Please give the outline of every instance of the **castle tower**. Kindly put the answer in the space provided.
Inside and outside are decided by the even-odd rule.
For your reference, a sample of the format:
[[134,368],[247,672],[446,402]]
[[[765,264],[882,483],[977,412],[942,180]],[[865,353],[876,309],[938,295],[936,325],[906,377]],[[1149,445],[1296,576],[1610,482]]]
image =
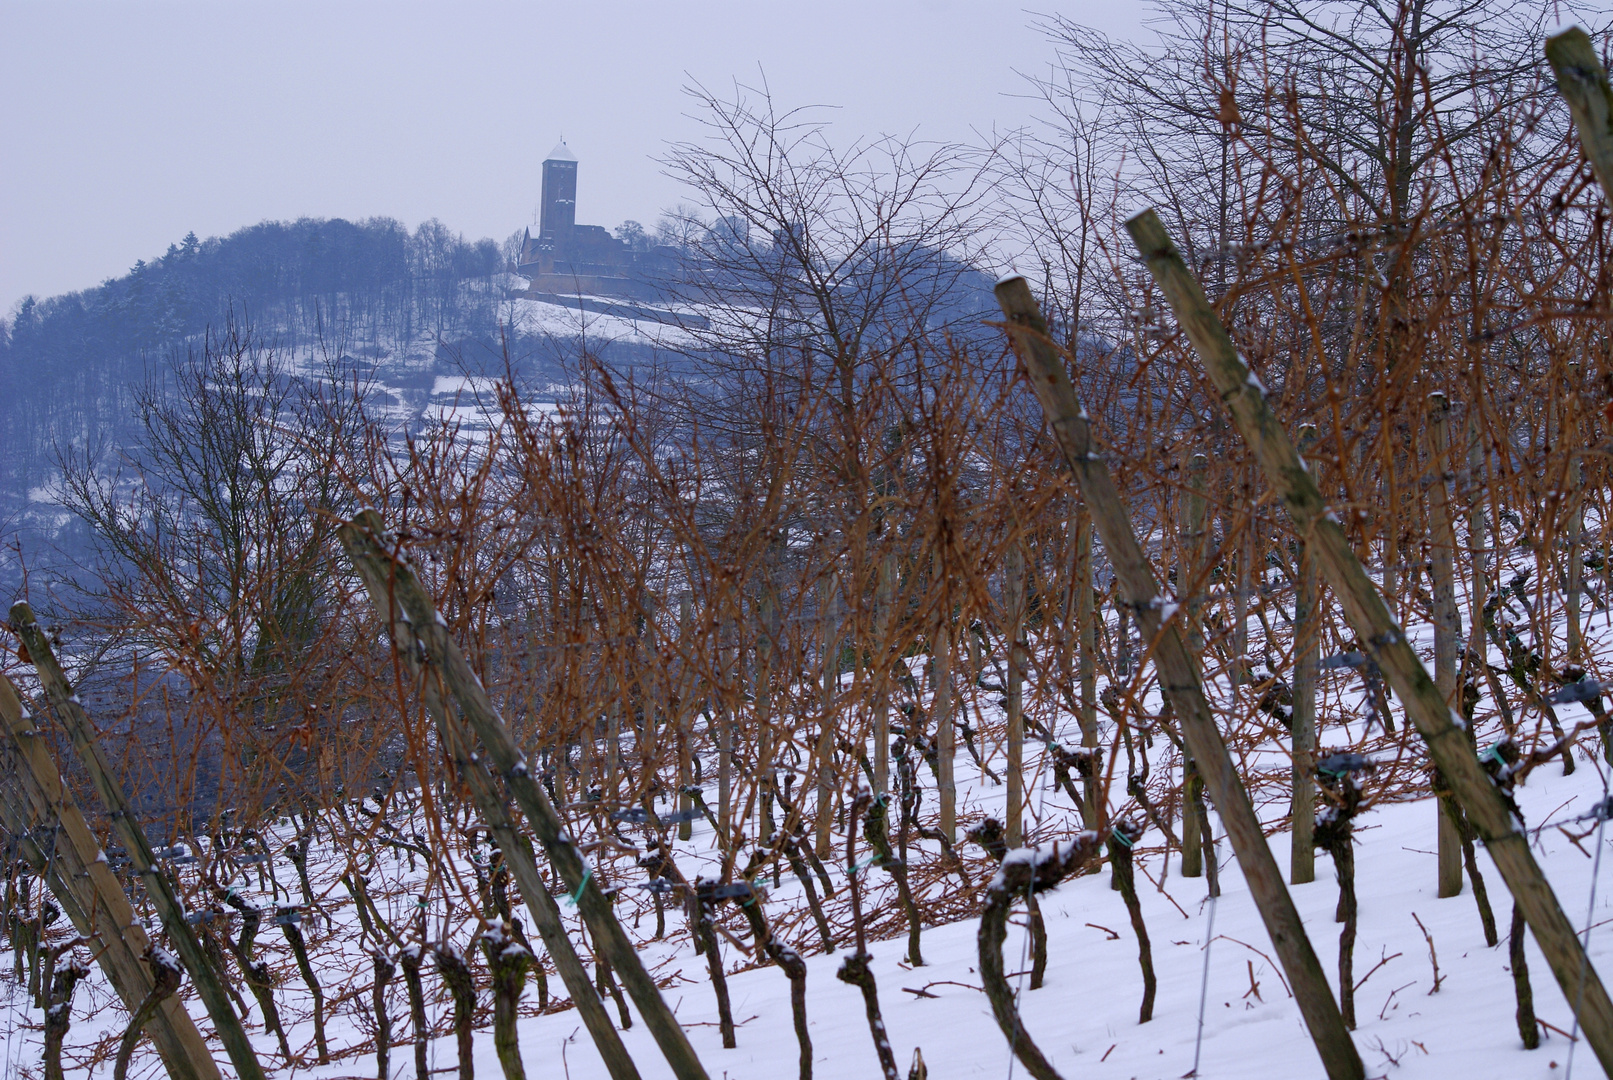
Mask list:
[[543,162],[540,225],[540,238],[551,243],[564,240],[572,231],[575,225],[577,160],[562,139]]

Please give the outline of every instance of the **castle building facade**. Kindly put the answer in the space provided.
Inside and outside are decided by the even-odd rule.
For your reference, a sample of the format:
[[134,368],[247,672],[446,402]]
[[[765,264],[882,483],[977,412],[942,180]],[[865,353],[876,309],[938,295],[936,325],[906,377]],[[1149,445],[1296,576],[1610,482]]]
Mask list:
[[548,154],[542,166],[542,187],[538,234],[526,230],[515,271],[531,281],[526,295],[598,295],[654,300],[656,278],[671,261],[666,250],[635,251],[602,226],[576,224],[578,160],[563,140]]

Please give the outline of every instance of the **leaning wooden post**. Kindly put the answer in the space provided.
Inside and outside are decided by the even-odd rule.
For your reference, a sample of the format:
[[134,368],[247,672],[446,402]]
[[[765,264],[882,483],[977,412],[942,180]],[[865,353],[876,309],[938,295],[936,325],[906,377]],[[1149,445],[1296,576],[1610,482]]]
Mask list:
[[[1298,558],[1293,636],[1294,660],[1293,706],[1291,716],[1291,851],[1290,884],[1303,884],[1315,881],[1315,852],[1314,837],[1316,788],[1314,770],[1317,742],[1316,707],[1319,666],[1321,611],[1315,561],[1302,541],[1298,546]],[[1307,425],[1300,430],[1300,448],[1308,452],[1316,437],[1316,427]]]
[[[1448,707],[1458,706],[1458,663],[1461,634],[1455,595],[1455,538],[1448,481],[1448,419],[1450,406],[1445,396],[1437,392],[1428,396],[1426,428],[1430,476],[1430,535],[1435,649],[1435,682]],[[1463,869],[1460,831],[1445,800],[1436,798],[1437,832],[1437,889],[1439,898],[1455,897],[1462,892]]]
[[94,729],[52,651],[48,639],[27,603],[19,600],[10,610],[12,624],[28,653],[55,714],[70,735],[73,746],[105,808],[137,874],[141,877],[170,941],[187,971],[241,1080],[263,1080],[265,1074],[218,973],[214,971],[192,927],[186,922],[183,905],[160,867],[117,777],[113,775],[96,741]]
[[1613,90],[1591,40],[1583,29],[1573,27],[1546,40],[1545,54],[1557,78],[1559,90],[1568,105],[1585,152],[1602,187],[1605,199],[1613,203]]
[[[1095,751],[1100,745],[1097,718],[1098,700],[1096,686],[1098,617],[1095,607],[1092,518],[1084,503],[1076,501],[1071,523],[1075,548],[1073,586],[1077,591],[1075,609],[1079,650],[1077,672],[1079,687],[1078,719],[1084,749]],[[1083,820],[1087,828],[1096,828],[1099,820],[1099,770],[1094,766],[1083,779]]]
[[1008,655],[1006,717],[1006,781],[1007,787],[1006,842],[1011,849],[1022,845],[1022,818],[1024,803],[1023,751],[1024,736],[1023,719],[1023,686],[1026,661],[1024,644],[1025,580],[1024,554],[1021,542],[1017,539],[1010,543],[1006,556],[1004,597],[1007,620]]
[[[152,975],[142,957],[150,943],[83,816],[64,785],[56,765],[9,679],[0,675],[0,722],[17,755],[20,789],[35,817],[56,833],[55,858],[44,865],[46,879],[80,934],[96,940],[96,959],[131,1015],[152,989]],[[206,1043],[180,1001],[168,998],[146,1026],[172,1080],[217,1080],[219,1072]]]
[[1151,567],[1132,529],[1129,513],[1105,461],[1094,443],[1091,425],[1025,280],[1016,276],[999,281],[995,290],[1013,341],[1068,467],[1078,482],[1122,591],[1126,607],[1135,611],[1146,640],[1152,641],[1162,688],[1178,720],[1183,738],[1200,768],[1315,1045],[1331,1080],[1363,1080],[1364,1070],[1322,968],[1267,843],[1261,825],[1219,731],[1176,620],[1164,618],[1164,603]]
[[365,585],[374,608],[405,667],[419,684],[422,701],[436,728],[441,748],[452,758],[498,848],[537,929],[613,1080],[638,1080],[639,1075],[592,984],[563,925],[560,910],[550,894],[529,842],[520,834],[492,776],[474,760],[474,738],[457,716],[445,706],[440,669],[421,662],[423,646],[392,591],[392,560],[390,554],[376,545],[371,534],[349,523],[338,528],[338,535]]
[[341,531],[350,552],[362,547],[385,576],[385,586],[401,610],[426,662],[441,675],[463,719],[481,742],[492,767],[502,778],[571,894],[598,950],[613,967],[636,1004],[678,1080],[708,1080],[706,1072],[622,928],[588,864],[569,833],[481,683],[436,611],[434,604],[375,510],[364,510]]
[[[1179,555],[1177,565],[1177,590],[1187,621],[1187,647],[1197,672],[1202,678],[1202,658],[1205,645],[1195,578],[1202,568],[1204,526],[1206,511],[1206,477],[1208,462],[1205,455],[1195,453],[1186,462],[1186,486],[1181,502]],[[1181,872],[1184,878],[1202,877],[1204,873],[1202,782],[1190,753],[1184,757],[1181,796]]]
[[[1613,208],[1613,88],[1588,35],[1577,26],[1547,39],[1545,53],[1557,78],[1558,88],[1567,103],[1584,150],[1602,187],[1604,200]],[[1582,512],[1578,503],[1579,465],[1577,458],[1572,467],[1574,494],[1572,508],[1568,603],[1570,616],[1568,648],[1569,660],[1574,663],[1580,659],[1579,588],[1582,572],[1578,549]]]
[[1313,552],[1370,659],[1387,674],[1408,715],[1513,894],[1605,1071],[1613,1072],[1613,1004],[1530,849],[1528,842],[1504,798],[1478,763],[1460,716],[1454,715],[1367,576],[1341,528],[1267,402],[1263,388],[1241,357],[1153,211],[1146,211],[1126,225],[1243,437],[1252,446],[1270,483]]

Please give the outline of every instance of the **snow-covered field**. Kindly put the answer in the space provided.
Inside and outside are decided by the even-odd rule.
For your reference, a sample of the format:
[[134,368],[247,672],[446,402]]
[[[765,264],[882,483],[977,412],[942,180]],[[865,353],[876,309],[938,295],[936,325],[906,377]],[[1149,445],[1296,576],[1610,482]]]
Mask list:
[[514,298],[506,302],[509,319],[514,330],[521,334],[565,340],[580,339],[596,346],[608,342],[620,342],[670,348],[686,347],[694,343],[686,331],[671,323],[671,313],[666,321],[634,318],[525,298]]
[[[1122,900],[1104,872],[1074,879],[1043,898],[1050,958],[1045,987],[1030,991],[1028,937],[1022,924],[1011,932],[1005,954],[1027,1029],[1064,1076],[1165,1079],[1190,1075],[1247,1078],[1321,1077],[1323,1072],[1225,839],[1218,842],[1224,895],[1210,902],[1203,878],[1185,879],[1152,830],[1138,846],[1138,883],[1160,982],[1152,1021],[1136,1022],[1142,988],[1135,941]],[[1436,804],[1426,798],[1376,804],[1356,821],[1360,930],[1355,952],[1357,1042],[1370,1076],[1496,1078],[1603,1076],[1589,1048],[1571,1046],[1572,1012],[1532,941],[1527,950],[1537,1014],[1547,1027],[1538,1051],[1521,1048],[1507,950],[1510,897],[1482,850],[1479,858],[1502,937],[1499,947],[1486,947],[1470,885],[1456,898],[1435,897]],[[886,873],[863,868],[871,923],[888,937],[870,946],[887,1026],[903,1072],[918,1047],[934,1076],[1011,1076],[1020,1071],[979,990],[975,917],[925,929],[923,968],[907,967],[900,911]],[[705,959],[693,955],[680,908],[668,903],[666,940],[651,941],[655,923],[642,873],[622,858],[608,872],[624,890],[618,909],[712,1077],[794,1077],[798,1058],[785,977],[776,967],[752,967],[743,920],[724,914],[737,1049],[722,1049]],[[1572,777],[1556,761],[1536,769],[1518,795],[1537,852],[1570,919],[1587,930],[1592,962],[1613,973],[1613,888],[1594,889],[1593,873],[1613,839],[1580,817],[1607,796],[1609,773],[1593,740],[1579,749]],[[248,1024],[262,1059],[278,1077],[329,1078],[375,1076],[368,989],[371,964],[334,849],[320,844],[310,867],[327,916],[303,924],[328,1001],[331,1064],[286,1066],[252,1006]],[[822,954],[788,871],[767,901],[776,932],[808,957],[808,1010],[817,1078],[875,1076],[879,1070],[859,990],[834,978],[850,936],[835,954]],[[528,1075],[583,1079],[607,1076],[574,1010],[536,1011],[536,990],[528,983],[519,1035]],[[79,990],[66,1052],[70,1075],[106,1075],[125,1016],[98,971]],[[0,971],[0,1072],[7,1076],[40,1076],[40,1012],[30,1008],[5,963]],[[1364,743],[1349,677],[1340,674],[1324,699],[1322,746],[1356,745],[1386,760],[1420,751],[1415,737],[1377,735]],[[1291,889],[1329,976],[1337,972],[1336,884],[1326,854],[1317,853],[1317,881]],[[265,925],[259,947],[282,974],[278,995],[294,1052],[312,1062],[310,1000],[274,927]],[[425,873],[391,850],[367,868],[382,911],[402,929]],[[1067,795],[1053,787],[1042,752],[1028,752],[1034,839],[1054,839],[1076,827]],[[964,821],[1001,814],[1005,796],[961,749],[956,764]],[[429,962],[425,974],[436,1036],[430,1050],[434,1070],[456,1065],[446,1000]],[[431,899],[427,927],[464,948],[473,928],[462,901],[451,911],[438,891]],[[635,1011],[624,1041],[645,1078],[671,1075]],[[677,847],[678,866],[689,879],[716,866],[710,829],[698,822],[693,840]],[[999,706],[982,698],[978,715],[988,765],[1002,769],[1001,747],[991,741]],[[918,874],[922,898],[936,903],[960,888],[958,873]],[[478,1076],[501,1076],[485,1018],[476,1038]],[[836,888],[830,920],[845,926],[843,838],[830,865]],[[1249,759],[1275,781],[1288,771],[1279,746],[1268,744]],[[401,978],[390,991],[395,1036],[411,1038]],[[413,1076],[412,1046],[405,1040],[391,1049],[391,1077]],[[992,871],[978,847],[965,846],[965,874],[977,885]],[[131,1076],[161,1076],[156,1055],[142,1048]],[[1256,798],[1269,821],[1281,818],[1286,803],[1269,790]],[[1288,868],[1290,836],[1280,831],[1269,840],[1280,866]],[[292,866],[281,858],[276,875],[293,900],[299,891]],[[253,877],[242,890],[265,908],[276,901]],[[1170,766],[1168,743],[1156,738],[1156,775]],[[1590,620],[1593,644],[1608,634],[1605,612]],[[82,1065],[99,1043],[105,1062],[90,1072]],[[1564,705],[1565,724],[1584,718],[1578,705]],[[205,1033],[210,1029],[194,996],[189,1002]],[[284,823],[275,851],[295,832]]]

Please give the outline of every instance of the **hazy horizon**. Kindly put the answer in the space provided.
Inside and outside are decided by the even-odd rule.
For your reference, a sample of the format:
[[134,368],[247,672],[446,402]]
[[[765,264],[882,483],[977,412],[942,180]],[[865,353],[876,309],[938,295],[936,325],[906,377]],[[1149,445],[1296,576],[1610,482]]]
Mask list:
[[[1043,68],[1052,54],[1024,4],[905,0],[876,6],[835,2],[779,11],[717,1],[671,7],[637,2],[583,9],[486,3],[466,5],[282,4],[43,5],[0,3],[6,113],[0,127],[6,150],[0,217],[0,316],[28,295],[47,296],[93,286],[161,253],[191,230],[204,239],[272,218],[393,216],[411,228],[432,217],[468,237],[501,240],[535,218],[541,159],[563,136],[580,160],[578,221],[613,228],[628,218],[650,226],[681,194],[655,161],[670,142],[698,135],[683,87],[695,81],[719,92],[765,80],[779,106],[831,105],[836,142],[883,133],[949,142],[1022,125],[1033,110],[1019,72]],[[1141,0],[1063,8],[1063,14],[1126,37],[1140,29]]]

